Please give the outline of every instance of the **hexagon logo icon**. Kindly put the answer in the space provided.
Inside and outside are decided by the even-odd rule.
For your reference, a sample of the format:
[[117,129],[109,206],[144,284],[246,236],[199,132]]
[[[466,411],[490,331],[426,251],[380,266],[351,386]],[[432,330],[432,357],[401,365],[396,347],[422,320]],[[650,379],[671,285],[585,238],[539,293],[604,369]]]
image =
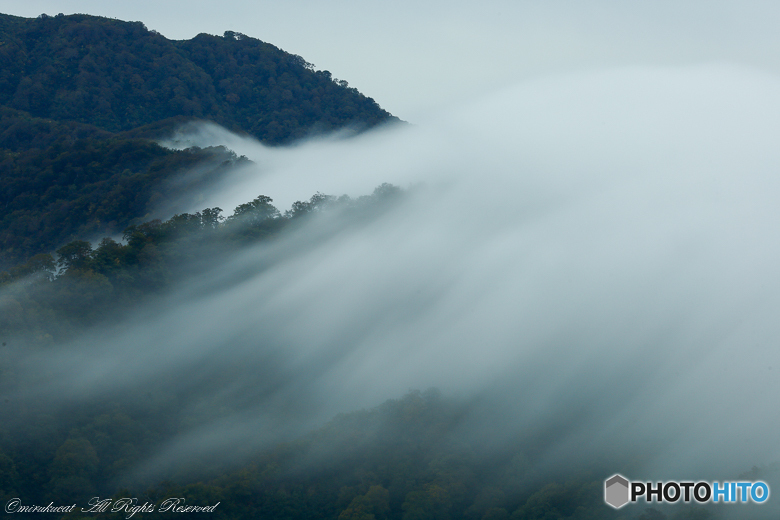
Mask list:
[[621,475],[616,474],[605,481],[605,494],[604,499],[606,503],[616,509],[620,508],[629,502],[629,481]]

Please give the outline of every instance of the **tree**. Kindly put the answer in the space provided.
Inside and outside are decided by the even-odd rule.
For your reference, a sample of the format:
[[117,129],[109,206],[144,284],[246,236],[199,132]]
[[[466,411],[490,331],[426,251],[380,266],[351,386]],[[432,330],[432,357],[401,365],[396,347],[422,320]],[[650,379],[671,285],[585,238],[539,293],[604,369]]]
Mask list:
[[351,502],[347,508],[343,510],[339,516],[339,520],[385,520],[390,512],[389,501],[389,491],[380,485],[375,485],[370,487],[369,491],[364,495],[357,496]]
[[55,251],[59,257],[57,263],[59,268],[65,270],[75,269],[74,270],[87,268],[92,256],[92,248],[89,242],[79,240],[75,240]]
[[318,192],[311,197],[309,201],[297,201],[292,204],[291,209],[285,212],[285,218],[298,218],[310,213],[320,211],[336,200],[336,197]]
[[51,484],[55,498],[59,500],[67,500],[75,496],[88,496],[94,493],[95,487],[93,481],[99,467],[99,460],[93,445],[85,438],[72,438],[67,440],[57,449],[55,457],[50,469],[50,473],[52,477]]
[[220,215],[222,211],[222,209],[218,207],[212,208],[207,208],[200,212],[201,222],[203,227],[207,229],[216,229],[224,218]]
[[436,484],[428,484],[421,490],[416,490],[407,494],[406,499],[402,505],[403,515],[403,520],[450,520],[449,511],[451,507],[451,502],[450,497],[446,489]]
[[281,216],[279,210],[270,203],[273,201],[270,197],[264,195],[260,195],[252,201],[236,207],[234,213],[228,220],[232,222],[239,222],[246,225],[257,225],[268,219],[275,219]]

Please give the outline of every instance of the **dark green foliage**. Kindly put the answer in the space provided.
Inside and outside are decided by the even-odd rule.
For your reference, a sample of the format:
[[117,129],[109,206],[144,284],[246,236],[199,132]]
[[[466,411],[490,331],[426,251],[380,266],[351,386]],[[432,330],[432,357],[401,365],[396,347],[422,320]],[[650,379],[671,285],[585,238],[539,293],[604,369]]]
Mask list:
[[0,157],[0,206],[5,209],[0,215],[0,267],[11,265],[35,254],[50,251],[75,237],[88,237],[98,234],[117,234],[134,221],[147,215],[155,203],[174,195],[166,181],[196,166],[208,171],[201,178],[202,182],[214,179],[241,160],[224,148],[169,150],[149,141],[134,139],[84,139],[69,143],[59,140],[44,150],[32,149]]
[[114,132],[128,130],[178,116],[211,120],[233,130],[243,130],[268,143],[284,143],[316,131],[326,131],[347,126],[368,127],[394,119],[371,99],[341,83],[335,83],[327,72],[317,72],[301,58],[253,38],[228,31],[221,37],[202,34],[189,41],[172,41],[146,28],[141,22],[128,22],[85,15],[49,16],[29,20],[0,14],[0,104],[42,118],[83,123]]
[[516,510],[511,516],[512,520],[540,520],[556,519],[599,520],[610,509],[602,502],[603,482],[591,482],[586,484],[574,481],[563,484],[555,483],[548,484],[531,496],[524,505]]
[[[137,496],[140,504],[148,501],[159,504],[168,497],[185,497],[188,504],[209,505],[220,504],[215,511],[218,518],[274,518],[352,520],[430,519],[471,520],[509,520],[510,516],[519,519],[577,519],[581,518],[618,519],[618,513],[603,504],[601,482],[582,480],[561,483],[553,479],[541,480],[517,497],[513,490],[513,483],[501,480],[508,462],[478,452],[478,446],[450,434],[465,403],[441,397],[434,389],[425,392],[413,391],[400,399],[388,401],[374,409],[340,415],[323,427],[295,441],[279,444],[245,462],[241,468],[215,478],[192,482],[167,482],[134,494],[114,496]],[[82,448],[88,465],[95,458],[84,436],[77,445],[71,438],[56,450],[57,456]],[[85,473],[83,464],[67,465],[68,475]],[[448,461],[449,471],[442,472],[441,461]],[[522,446],[513,446],[510,451],[517,454],[522,452]]]
[[226,32],[223,37],[202,34],[188,41],[176,42],[177,47],[212,79],[219,105],[220,115],[202,114],[228,127],[238,127],[269,143],[279,143],[302,137],[311,131],[328,131],[349,125],[360,128],[371,127],[391,119],[390,115],[379,108],[376,102],[344,84],[334,82],[327,71],[315,72],[312,66],[298,56],[287,54],[268,44],[239,33]]
[[86,139],[105,139],[111,136],[111,133],[93,126],[69,121],[60,122],[49,119],[32,117],[28,113],[0,106],[0,149],[4,149],[14,152],[18,152],[33,149],[45,149],[59,142],[72,143],[77,140]]
[[72,239],[120,233],[126,226],[147,218],[152,207],[172,194],[165,183],[184,171],[198,166],[218,175],[218,168],[237,160],[224,150],[167,150],[146,140],[167,137],[175,129],[191,121],[211,121],[272,144],[282,144],[314,133],[346,128],[362,129],[395,119],[369,98],[341,83],[334,82],[328,72],[318,72],[302,58],[245,35],[229,32],[221,37],[202,34],[189,41],[171,41],[137,23],[84,15],[44,16],[32,20],[0,14],[0,256],[0,269],[7,268],[39,253],[48,253]]
[[[208,518],[399,520],[617,519],[619,514],[603,505],[599,480],[539,474],[532,447],[521,443],[489,449],[476,436],[454,435],[470,403],[442,397],[437,391],[413,392],[372,409],[341,415],[307,435],[257,451],[228,472],[204,459],[195,469],[162,483],[137,477],[122,489],[129,473],[168,442],[215,418],[213,409],[188,417],[198,392],[207,394],[236,375],[236,366],[174,384],[163,378],[132,395],[99,395],[58,410],[36,398],[24,398],[25,383],[13,368],[15,352],[57,354],[67,339],[109,323],[121,323],[125,312],[202,272],[245,247],[291,234],[308,220],[326,215],[332,219],[307,238],[316,241],[380,214],[403,194],[395,187],[383,184],[370,196],[354,200],[318,194],[281,214],[264,195],[239,206],[226,219],[220,207],[176,215],[167,220],[149,220],[153,204],[172,195],[169,182],[177,173],[197,167],[207,172],[198,182],[205,182],[242,160],[224,149],[169,151],[144,139],[159,137],[191,119],[210,120],[277,145],[317,132],[347,127],[364,128],[394,119],[373,101],[295,56],[252,38],[230,31],[219,37],[202,34],[189,41],[172,42],[136,23],[79,15],[29,19],[0,15],[0,238],[0,358],[0,503],[19,496],[27,504],[80,504],[68,518],[121,517],[116,513],[80,513],[90,497],[133,498],[158,505],[170,497],[186,497],[186,505],[219,505]],[[105,237],[95,246],[85,240],[120,233],[124,241]],[[230,403],[225,414],[241,411],[242,403]],[[274,376],[271,365],[262,376]]]
[[84,241],[78,240],[70,243],[57,250],[58,257],[57,266],[62,269],[67,270],[83,270],[87,268],[92,256],[92,249],[90,243]]
[[[0,297],[0,337],[26,335],[34,343],[44,345],[50,342],[63,340],[82,328],[96,323],[132,307],[147,297],[162,293],[173,284],[202,271],[247,245],[272,238],[282,231],[328,209],[346,214],[340,225],[369,219],[379,214],[403,194],[396,188],[383,183],[372,195],[353,200],[348,197],[337,198],[317,193],[307,201],[299,201],[283,216],[273,204],[272,198],[261,195],[250,202],[239,205],[229,217],[223,218],[221,208],[207,208],[193,214],[178,214],[166,221],[153,220],[125,227],[123,234],[124,245],[106,236],[95,249],[85,240],[72,240],[56,250],[57,261],[49,254],[40,254],[0,274],[0,289],[6,289]],[[224,150],[191,151],[187,154],[214,153],[222,159]],[[104,206],[96,205],[95,212]]]
[[[215,518],[269,518],[355,520],[445,519],[464,520],[635,518],[641,513],[623,517],[602,502],[602,482],[587,479],[560,481],[556,477],[538,478],[518,494],[513,480],[504,480],[513,459],[523,454],[523,445],[508,446],[500,457],[481,448],[478,441],[452,434],[467,403],[431,391],[414,391],[372,409],[340,415],[322,427],[298,439],[277,444],[244,460],[240,466],[211,479],[192,473],[164,483],[139,483],[124,491],[114,485],[114,479],[148,454],[160,441],[184,432],[176,418],[183,400],[175,398],[143,410],[122,404],[127,410],[79,412],[68,430],[68,424],[57,425],[44,417],[25,417],[31,423],[26,441],[4,441],[2,448],[12,450],[13,456],[0,456],[0,483],[11,481],[28,503],[87,501],[92,496],[117,499],[131,497],[158,505],[170,497],[185,498],[188,505],[220,505],[214,510]],[[107,516],[75,512],[66,518]]]
[[[59,415],[36,400],[0,402],[0,496],[22,496],[26,503],[86,503],[90,497],[138,498],[138,504],[161,504],[167,497],[185,498],[188,505],[219,505],[210,518],[267,518],[357,520],[437,520],[620,519],[647,518],[655,512],[639,510],[620,514],[603,503],[602,479],[572,475],[569,467],[558,473],[539,471],[533,444],[521,441],[493,445],[481,432],[462,427],[475,403],[444,397],[437,390],[415,391],[372,409],[340,415],[311,433],[251,454],[229,469],[206,457],[183,471],[172,470],[171,481],[161,482],[137,477],[126,484],[127,474],[172,439],[186,435],[202,421],[212,421],[225,411],[207,410],[200,418],[190,415],[197,391],[207,395],[223,381],[234,381],[240,368],[229,364],[223,372],[214,367],[205,378],[168,386],[164,377],[132,395],[106,395],[73,405]],[[372,195],[354,200],[318,194],[293,206],[311,211],[291,211],[282,216],[265,195],[241,205],[226,219],[218,207],[130,226],[124,232],[125,245],[106,237],[93,249],[88,242],[73,241],[58,250],[59,273],[54,277],[55,258],[42,254],[2,276],[0,336],[54,353],[60,339],[111,318],[121,320],[121,311],[199,272],[199,257],[218,262],[243,247],[295,233],[301,224],[318,218],[331,224],[315,227],[323,237],[307,229],[307,240],[318,240],[345,227],[381,214],[404,194],[392,185],[382,185]],[[0,395],[15,395],[13,389],[23,385],[0,359]],[[673,518],[707,518],[710,512],[691,507]],[[82,513],[77,510],[66,518],[116,517],[116,513]],[[241,403],[231,403],[227,413],[241,413]],[[258,380],[274,375],[271,367]]]

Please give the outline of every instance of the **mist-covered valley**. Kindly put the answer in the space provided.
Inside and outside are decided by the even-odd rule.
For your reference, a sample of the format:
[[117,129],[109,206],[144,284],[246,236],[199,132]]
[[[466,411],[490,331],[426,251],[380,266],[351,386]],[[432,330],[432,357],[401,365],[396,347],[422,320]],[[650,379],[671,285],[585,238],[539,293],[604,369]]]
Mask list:
[[127,488],[152,500],[178,493],[209,504],[227,496],[222,515],[305,518],[501,518],[717,518],[749,511],[757,519],[777,513],[771,502],[752,509],[674,505],[649,512],[637,504],[615,512],[603,503],[602,480],[617,472],[640,480],[774,478],[778,453],[773,397],[777,394],[778,234],[778,77],[736,66],[716,64],[671,68],[638,67],[559,75],[527,81],[441,112],[425,125],[391,125],[360,134],[313,138],[273,148],[209,123],[188,124],[160,141],[170,149],[223,146],[248,160],[177,200],[159,201],[153,223],[137,224],[114,242],[97,239],[61,258],[57,280],[49,265],[0,286],[0,312],[3,316],[1,489],[39,500],[83,501]]

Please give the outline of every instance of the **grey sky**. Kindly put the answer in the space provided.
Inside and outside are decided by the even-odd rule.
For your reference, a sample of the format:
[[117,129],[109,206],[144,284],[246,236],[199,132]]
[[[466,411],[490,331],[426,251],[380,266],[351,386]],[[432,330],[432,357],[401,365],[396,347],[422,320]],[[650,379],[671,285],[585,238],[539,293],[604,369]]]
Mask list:
[[145,0],[114,2],[102,0],[2,0],[1,12],[30,17],[46,14],[82,12],[140,22],[172,39],[188,39],[201,32],[220,34],[226,30],[242,32],[298,54],[377,100],[382,106],[403,119],[422,123],[434,108],[468,99],[526,78],[557,72],[625,65],[667,65],[722,61],[741,63],[774,71],[780,70],[780,5],[769,1],[632,2],[605,0],[582,2],[553,0],[541,2],[497,0],[478,2],[398,0],[394,2],[355,0],[312,1],[225,0],[217,2],[201,0]]

